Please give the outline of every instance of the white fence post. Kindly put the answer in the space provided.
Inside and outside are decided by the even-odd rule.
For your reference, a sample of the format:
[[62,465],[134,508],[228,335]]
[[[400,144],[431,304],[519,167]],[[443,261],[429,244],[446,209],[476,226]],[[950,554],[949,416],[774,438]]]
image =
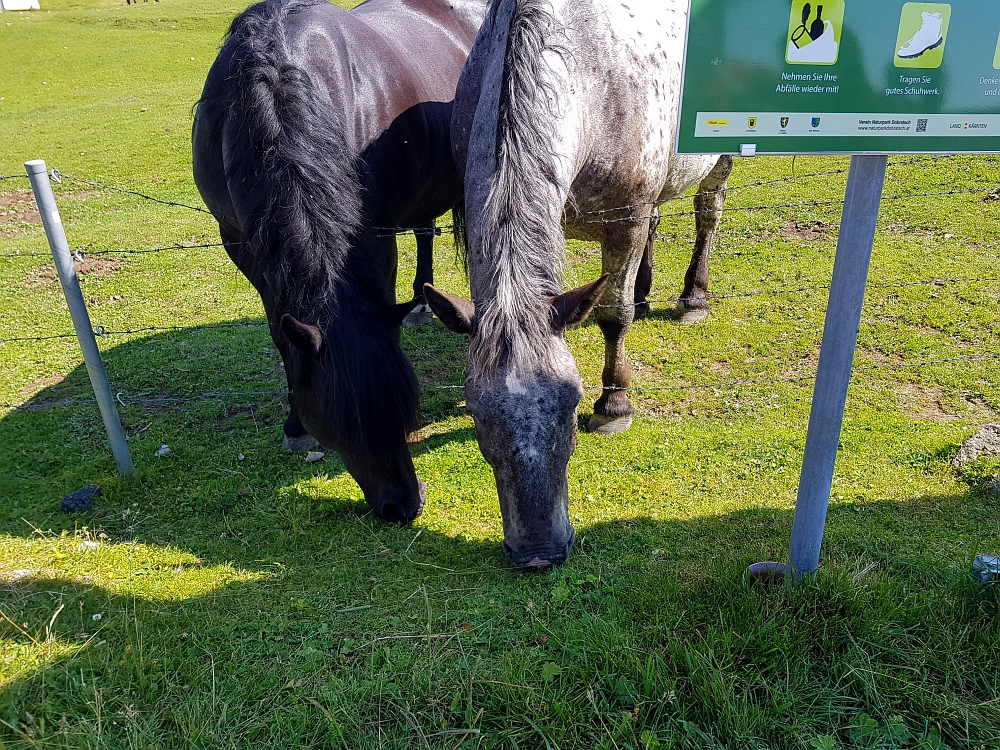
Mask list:
[[102,417],[119,473],[123,475],[132,475],[135,470],[107,379],[106,373],[74,266],[72,257],[50,183],[44,160],[33,160],[25,163],[56,267]]

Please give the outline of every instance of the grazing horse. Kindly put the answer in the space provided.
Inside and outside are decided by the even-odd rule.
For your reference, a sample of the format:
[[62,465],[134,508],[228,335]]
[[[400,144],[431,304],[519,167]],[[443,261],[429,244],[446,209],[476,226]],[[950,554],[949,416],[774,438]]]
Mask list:
[[[624,348],[625,334],[648,287],[636,289],[638,269],[651,246],[658,204],[698,183],[696,244],[681,300],[687,310],[705,309],[709,250],[720,216],[732,157],[674,155],[687,0],[495,0],[470,54],[456,93],[452,130],[457,162],[465,168],[466,241],[472,303],[425,286],[425,299],[450,329],[471,335],[465,391],[481,451],[494,470],[503,519],[505,554],[518,567],[543,567],[566,560],[575,536],[568,515],[568,462],[578,438],[576,410],[584,391],[581,376],[562,335],[566,327],[583,321],[593,308],[606,345],[602,390],[588,428],[604,435],[627,429],[635,412],[626,393],[632,377]],[[600,242],[604,275],[597,281],[566,293],[561,290],[566,235]]]
[[374,512],[388,521],[409,522],[421,512],[425,496],[407,448],[406,436],[418,419],[419,388],[415,374],[399,345],[399,323],[417,301],[395,305],[397,250],[393,226],[428,227],[419,237],[428,263],[433,220],[460,200],[463,188],[450,151],[450,116],[457,80],[485,11],[485,0],[370,0],[349,13],[323,0],[266,0],[238,15],[208,76],[193,127],[194,176],[203,198],[217,220],[228,254],[261,295],[274,344],[282,356],[289,387],[290,416],[285,425],[286,438],[300,438],[307,432],[322,444],[336,449]]

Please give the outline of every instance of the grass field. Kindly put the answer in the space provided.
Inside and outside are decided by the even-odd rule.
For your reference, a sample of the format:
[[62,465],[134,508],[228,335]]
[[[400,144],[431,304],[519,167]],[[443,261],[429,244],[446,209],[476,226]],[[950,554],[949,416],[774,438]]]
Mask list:
[[[255,293],[217,246],[155,253],[90,255],[80,274],[94,324],[113,332],[156,326],[179,327],[106,336],[100,343],[138,470],[135,479],[118,479],[95,404],[23,406],[92,398],[76,340],[7,341],[72,331],[25,180],[0,180],[0,533],[0,742],[7,748],[764,748],[1000,748],[1000,632],[997,591],[973,585],[967,571],[975,554],[1000,552],[1000,500],[990,486],[1000,464],[984,458],[958,471],[949,465],[960,443],[1000,410],[1000,282],[997,267],[1000,202],[979,189],[999,187],[997,157],[956,157],[890,165],[886,196],[968,189],[980,191],[884,201],[819,577],[799,589],[756,590],[741,580],[747,563],[785,557],[811,397],[815,368],[827,295],[824,289],[717,299],[706,323],[682,328],[665,302],[629,334],[639,414],[631,431],[611,438],[582,434],[570,468],[571,514],[579,539],[567,565],[538,576],[513,572],[500,551],[502,532],[492,476],[478,450],[461,391],[432,388],[461,383],[464,341],[435,324],[402,334],[425,387],[422,440],[412,447],[419,475],[428,482],[427,511],[411,528],[384,525],[369,514],[358,489],[332,452],[315,465],[280,450],[283,407],[275,396],[201,394],[281,391],[285,386]],[[170,0],[122,6],[106,0],[43,0],[42,12],[0,14],[0,175],[22,175],[24,160],[43,157],[61,172],[200,206],[190,173],[191,108],[237,3]],[[839,217],[837,205],[729,211],[719,239],[711,291],[733,294],[829,284]],[[64,180],[55,187],[70,243],[94,251],[217,242],[214,224],[206,215]],[[844,172],[733,190],[730,208],[839,199],[847,176]],[[661,224],[654,298],[676,295],[693,237],[691,218],[669,216]],[[732,185],[847,168],[843,158],[757,158],[737,161]],[[603,353],[597,326],[585,324],[567,334],[587,383],[598,383]],[[446,236],[436,247],[436,279],[446,291],[466,292],[466,283]],[[571,243],[567,287],[595,278],[599,262],[595,246]],[[92,482],[104,490],[93,511],[73,517],[58,511],[62,495]],[[401,239],[400,299],[407,295],[414,264],[413,238]],[[965,281],[898,286],[903,282],[960,277]]]

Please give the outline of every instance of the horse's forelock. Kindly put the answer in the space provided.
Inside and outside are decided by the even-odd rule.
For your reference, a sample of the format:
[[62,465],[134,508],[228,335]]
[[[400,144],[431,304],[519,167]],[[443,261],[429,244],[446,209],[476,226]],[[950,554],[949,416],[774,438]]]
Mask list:
[[417,427],[419,415],[419,383],[411,364],[396,342],[394,332],[381,321],[376,309],[336,316],[324,327],[329,365],[324,383],[327,412],[336,426],[337,435],[349,445],[377,455],[389,452],[395,445],[401,430],[407,434]]

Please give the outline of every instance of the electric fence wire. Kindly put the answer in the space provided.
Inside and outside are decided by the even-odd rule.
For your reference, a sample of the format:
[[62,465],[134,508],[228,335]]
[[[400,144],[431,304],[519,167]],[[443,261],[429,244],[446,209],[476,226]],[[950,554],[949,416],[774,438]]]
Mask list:
[[[620,388],[591,384],[582,386],[587,390],[616,391],[620,390],[638,394],[674,391],[707,390],[723,390],[749,385],[764,385],[807,381],[815,379],[815,373],[789,376],[750,378],[742,378],[725,381],[694,383],[683,383],[654,386],[639,385]],[[116,399],[123,407],[133,404],[155,404],[184,403],[209,400],[238,400],[248,398],[281,398],[288,395],[288,391],[273,391],[260,391],[211,392],[187,396],[149,397],[128,397],[121,391],[117,392]],[[854,366],[851,372],[862,372],[886,369],[915,369],[937,365],[979,361],[1000,361],[1000,354],[971,354],[908,362],[887,362]],[[58,401],[30,401],[20,404],[0,403],[0,409],[13,410],[31,410],[92,404],[96,403],[96,399],[69,399]],[[465,385],[430,385],[423,388],[423,392],[464,390]]]
[[164,205],[183,208],[202,213],[212,215],[208,209],[155,197],[136,191],[118,187],[83,178],[79,178],[61,172],[53,167],[50,173],[52,181],[59,183],[64,180],[82,184],[97,188],[134,196],[149,201]]
[[[237,321],[233,322],[183,326],[176,325],[164,326],[147,326],[129,329],[117,330],[109,329],[102,325],[95,326],[93,330],[97,337],[104,338],[148,332],[182,332],[214,329],[248,327],[264,327],[269,324],[265,321]],[[931,286],[942,287],[950,285],[966,283],[1000,282],[1000,277],[959,277],[941,278],[935,277],[919,280],[898,282],[872,283],[868,285],[868,289],[893,289],[920,286]],[[717,294],[709,293],[704,297],[708,300],[743,299],[764,296],[782,296],[830,289],[830,284],[812,284],[794,287]],[[15,337],[0,340],[0,345],[21,342],[35,342],[58,339],[69,339],[77,337],[75,333],[64,333],[43,336]],[[659,299],[649,299],[632,305],[637,306],[652,304],[675,304],[683,299],[679,296]],[[595,305],[595,307],[618,307],[614,305]]]
[[[687,193],[662,200],[640,202],[623,206],[586,211],[568,218],[575,223],[599,224],[694,215],[701,213],[712,213],[714,209],[695,210],[605,219],[577,221],[578,216],[600,216],[611,213],[630,212],[643,207],[655,207],[675,201],[691,199],[695,194]],[[137,197],[153,202],[211,214],[207,209],[151,196],[142,192],[123,188],[63,173],[53,167],[50,178],[57,183],[66,180]],[[702,193],[708,195],[719,192],[731,193],[747,189],[819,177],[846,174],[849,168],[838,168],[751,182]],[[406,232],[422,235],[439,236],[445,232],[452,233],[461,227],[454,224],[440,227],[372,227],[377,237],[382,238]],[[826,200],[752,206],[732,206],[723,208],[723,214],[738,211],[774,210],[782,208],[822,207],[843,204],[843,199]],[[196,245],[178,244],[152,249],[87,251],[88,255],[145,254],[189,247],[220,247],[224,243],[211,243]],[[897,200],[909,198],[996,191],[997,187],[904,194],[883,196],[883,200]],[[932,155],[890,162],[888,166],[900,166],[923,162],[955,158],[955,155]],[[0,256],[6,258],[33,257],[44,253],[17,253]],[[3,179],[28,178],[24,175],[0,176]]]
[[[73,248],[73,256],[79,262],[85,262],[87,257],[98,256],[144,255],[176,250],[197,249],[207,248],[224,247],[226,243],[217,242],[213,243],[188,244],[178,243],[166,246],[142,249],[114,249],[92,250],[86,247]],[[28,253],[11,253],[0,255],[0,258],[14,258],[51,257],[50,253],[38,252]]]
[[[216,329],[265,327],[269,324],[265,321],[235,321],[223,323],[215,323],[187,326],[174,325],[162,326],[147,326],[129,329],[117,330],[106,329],[103,325],[96,325],[93,330],[95,335],[99,338],[104,338],[148,332],[165,332],[192,331]],[[0,344],[19,342],[33,342],[57,339],[65,339],[76,338],[76,333],[65,333],[45,336],[31,337],[19,337],[4,339],[0,339]]]

